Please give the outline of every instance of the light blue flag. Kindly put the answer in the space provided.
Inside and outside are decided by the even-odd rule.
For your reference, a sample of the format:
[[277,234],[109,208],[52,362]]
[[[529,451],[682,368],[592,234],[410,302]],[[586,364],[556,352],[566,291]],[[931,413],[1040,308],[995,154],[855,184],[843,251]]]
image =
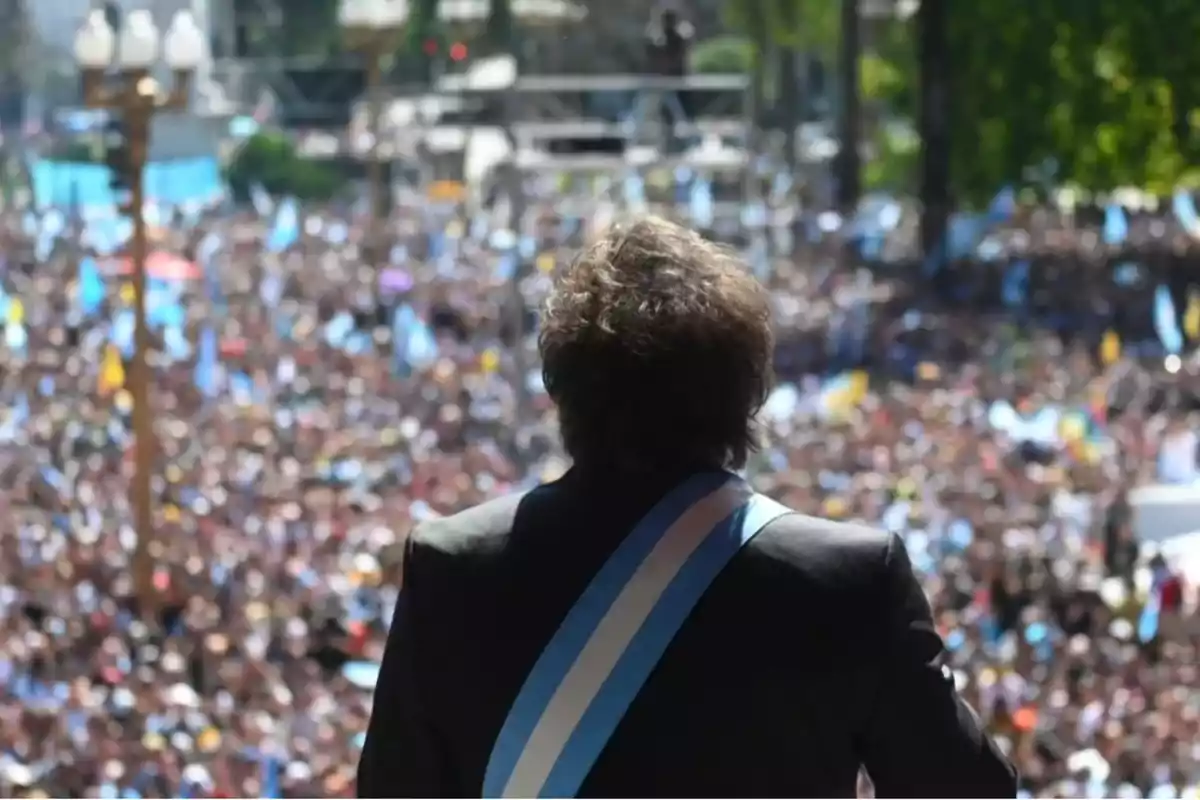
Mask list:
[[274,800],[283,797],[280,782],[280,774],[282,766],[278,758],[263,752],[260,756],[260,796],[265,799]]
[[762,235],[756,235],[752,240],[746,253],[747,262],[755,276],[761,281],[769,280],[772,266],[767,241]]
[[5,342],[8,349],[22,357],[27,356],[28,340],[28,335],[25,326],[21,323],[10,321],[5,326]]
[[346,338],[342,346],[343,351],[351,355],[363,355],[373,350],[373,340],[371,336],[363,331],[353,330]]
[[902,212],[898,203],[884,195],[872,195],[864,199],[848,226],[849,237],[857,239],[860,254],[867,260],[876,261],[882,256],[887,234],[896,228],[899,223]]
[[935,274],[950,261],[968,256],[976,250],[990,231],[1011,218],[1016,208],[1016,190],[1007,185],[996,194],[983,215],[953,215],[949,221],[943,241],[938,243],[925,258],[922,269],[927,278]]
[[259,217],[264,219],[270,217],[274,209],[274,204],[270,196],[261,184],[256,183],[251,186],[249,191],[252,204]]
[[165,282],[152,280],[148,282],[146,302],[148,324],[153,328],[157,329],[171,327],[184,327],[186,320],[186,314],[178,289],[173,285]]
[[265,308],[274,309],[278,306],[282,298],[284,290],[284,282],[279,276],[273,273],[268,273],[263,279],[259,287],[259,297]]
[[191,355],[192,349],[185,336],[181,326],[166,326],[163,332],[163,342],[166,355],[175,363],[187,360]]
[[100,219],[94,219],[88,222],[84,230],[83,239],[95,250],[102,255],[110,255],[118,250],[131,235],[131,229],[127,220],[114,217],[107,217]]
[[692,181],[689,200],[689,211],[693,225],[702,228],[710,228],[714,222],[714,207],[712,187],[711,183],[708,179],[699,177]]
[[994,197],[990,203],[986,213],[988,220],[994,224],[1010,219],[1016,210],[1016,201],[1017,195],[1015,189],[1011,186],[1004,186]]
[[1011,309],[1016,309],[1024,307],[1027,299],[1030,269],[1031,265],[1029,260],[1023,260],[1010,264],[1005,273],[1002,283],[1002,300],[1005,306]]
[[197,259],[202,265],[212,261],[220,251],[222,246],[222,239],[221,235],[215,232],[210,232],[204,236],[197,247],[196,254]]
[[285,340],[290,341],[294,341],[294,331],[295,323],[293,318],[287,314],[280,313],[273,316],[273,325],[276,335]]
[[164,207],[211,202],[220,198],[224,193],[219,164],[214,157],[206,156],[153,163],[147,169],[147,182],[155,188],[155,200]]
[[121,309],[113,319],[109,338],[112,344],[119,350],[123,357],[130,358],[134,354],[135,318],[134,312],[130,309]]
[[80,259],[78,266],[77,287],[77,294],[80,311],[87,317],[94,316],[100,309],[106,297],[106,287],[95,259],[89,256]]
[[47,230],[42,230],[39,234],[35,242],[34,255],[39,262],[43,262],[49,259],[53,251],[54,246],[57,240],[57,235]]
[[1179,323],[1178,314],[1167,287],[1163,284],[1156,287],[1153,312],[1153,322],[1155,330],[1164,348],[1168,354],[1178,355],[1183,350],[1184,340]]
[[408,374],[414,369],[422,367],[437,358],[438,350],[436,339],[428,326],[416,313],[410,305],[404,304],[396,309],[393,314],[393,348],[395,360],[394,367],[398,375]]
[[0,424],[0,442],[11,443],[23,429],[30,415],[30,410],[27,396],[22,392]]
[[281,252],[292,246],[299,239],[300,231],[300,224],[298,202],[293,198],[286,198],[280,204],[276,211],[271,231],[269,232],[266,243],[267,251],[276,253]]
[[253,379],[244,372],[236,372],[227,375],[226,379],[231,394],[236,404],[240,406],[249,406],[254,404],[258,398],[259,392]]
[[1156,638],[1158,634],[1161,612],[1161,589],[1160,582],[1156,579],[1151,587],[1149,597],[1139,616],[1137,630],[1139,641],[1146,644]]
[[1189,233],[1195,235],[1200,234],[1200,220],[1193,197],[1189,191],[1178,189],[1173,196],[1173,212],[1180,225]]
[[644,180],[640,174],[635,171],[627,173],[623,181],[623,192],[625,205],[630,208],[637,209],[643,207],[646,201]]
[[968,257],[976,252],[991,230],[1010,219],[1015,207],[1015,191],[1010,187],[1005,187],[993,198],[983,215],[953,215],[948,228],[948,255],[951,260]]
[[428,244],[428,257],[430,261],[435,261],[443,257],[446,252],[446,237],[443,231],[439,228],[434,228],[429,230],[427,234]]
[[508,281],[515,275],[518,261],[515,253],[510,251],[500,254],[496,262],[494,273],[497,280]]
[[789,172],[778,172],[772,180],[771,193],[772,200],[778,203],[783,201],[791,190],[794,184],[794,180],[792,176]]
[[349,661],[342,667],[342,675],[351,684],[361,689],[372,690],[377,682],[381,666],[377,662],[366,661]]
[[678,166],[674,172],[674,200],[677,205],[682,205],[688,202],[688,199],[692,189],[693,182],[696,176],[691,169],[685,166]]
[[766,224],[768,216],[766,206],[761,202],[755,202],[742,207],[740,216],[742,225],[748,228],[761,228]]
[[537,243],[534,237],[526,235],[521,237],[518,242],[517,247],[518,254],[521,259],[528,260],[533,259],[537,253]]
[[215,232],[211,232],[202,239],[196,250],[196,260],[201,269],[204,282],[205,293],[209,301],[217,312],[223,312],[225,308],[225,303],[222,295],[217,255],[221,252],[223,240],[221,236]]
[[353,316],[348,312],[343,311],[334,316],[324,327],[324,336],[326,343],[332,347],[339,348],[344,347],[349,336],[354,331],[354,323]]
[[1128,224],[1125,210],[1116,203],[1111,202],[1106,206],[1103,227],[1103,238],[1106,244],[1115,246],[1123,243],[1128,235]]
[[204,397],[210,399],[215,398],[220,392],[218,345],[215,330],[209,325],[202,331],[199,345],[199,349],[194,374],[194,384]]

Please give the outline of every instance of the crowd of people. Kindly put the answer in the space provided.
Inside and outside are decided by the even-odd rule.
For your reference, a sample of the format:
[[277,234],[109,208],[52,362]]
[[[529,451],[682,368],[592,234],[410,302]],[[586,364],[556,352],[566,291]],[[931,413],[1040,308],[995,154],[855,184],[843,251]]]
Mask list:
[[[494,213],[401,198],[386,225],[371,224],[354,210],[260,202],[257,211],[220,210],[158,231],[155,247],[196,266],[152,275],[155,561],[152,596],[138,597],[131,577],[131,397],[124,385],[129,294],[119,258],[102,257],[80,225],[68,221],[48,247],[23,213],[9,212],[2,226],[6,347],[0,347],[0,506],[9,522],[0,544],[0,794],[10,797],[350,797],[377,667],[398,589],[397,551],[413,524],[551,479],[566,468],[536,363],[534,310],[556,268],[613,211],[601,205],[572,216],[546,201],[515,234]],[[1001,255],[942,264],[865,258],[851,236],[805,237],[794,219],[745,246],[776,299],[779,385],[763,410],[763,445],[748,469],[757,487],[798,510],[900,530],[925,583],[958,685],[1017,764],[1025,797],[1200,797],[1200,626],[1188,564],[1139,541],[1132,491],[1163,479],[1164,455],[1196,429],[1200,370],[1149,329],[1161,264],[1189,259],[1190,238],[1171,227],[1154,255],[1107,251],[1088,230],[1030,238],[1028,220],[1002,233]],[[1176,472],[1195,477],[1194,439]],[[1177,320],[1189,340],[1192,323],[1181,306]],[[105,291],[85,299],[95,279],[97,269]]]

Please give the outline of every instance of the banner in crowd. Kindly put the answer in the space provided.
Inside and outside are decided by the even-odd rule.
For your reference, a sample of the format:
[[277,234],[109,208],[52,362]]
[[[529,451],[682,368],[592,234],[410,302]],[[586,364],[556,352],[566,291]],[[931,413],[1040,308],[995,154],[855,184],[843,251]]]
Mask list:
[[[30,168],[32,186],[35,204],[40,208],[110,207],[116,205],[119,199],[112,186],[113,171],[106,165],[52,160],[34,162]],[[151,163],[146,166],[144,177],[145,194],[150,202],[161,205],[204,205],[222,198],[224,190],[219,164],[214,156]]]

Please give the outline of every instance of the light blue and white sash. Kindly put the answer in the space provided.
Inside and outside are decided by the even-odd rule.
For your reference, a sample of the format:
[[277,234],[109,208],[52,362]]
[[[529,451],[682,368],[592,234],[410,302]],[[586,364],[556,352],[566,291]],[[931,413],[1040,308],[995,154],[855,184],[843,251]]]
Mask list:
[[744,480],[725,471],[697,475],[671,491],[637,524],[585,590],[539,658],[512,707],[493,748],[484,779],[483,797],[574,797],[617,726],[683,623],[714,579],[743,546],[772,521],[792,511],[752,490]]

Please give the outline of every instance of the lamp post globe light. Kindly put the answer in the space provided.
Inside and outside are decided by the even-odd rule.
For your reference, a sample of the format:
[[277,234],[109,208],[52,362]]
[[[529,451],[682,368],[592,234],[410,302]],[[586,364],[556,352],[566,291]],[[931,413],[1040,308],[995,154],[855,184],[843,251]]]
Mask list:
[[354,47],[361,48],[370,39],[383,39],[385,44],[390,43],[407,22],[409,15],[409,5],[407,0],[340,0],[338,16],[339,24]]
[[116,51],[116,35],[105,19],[104,10],[97,9],[90,12],[76,34],[73,45],[74,57],[81,70],[83,81],[83,91],[85,98],[96,96],[105,71],[113,62]]
[[107,23],[103,10],[96,9],[89,12],[76,34],[74,41],[74,56],[80,67],[86,70],[105,69],[112,63],[116,47],[116,35]]
[[180,12],[174,16],[163,41],[163,58],[166,64],[176,75],[176,79],[189,79],[208,57],[207,38],[190,12]]
[[[207,40],[189,11],[177,12],[163,37],[148,10],[129,11],[120,30],[114,32],[101,9],[87,14],[74,39],[74,55],[81,72],[84,101],[89,107],[119,114],[124,132],[124,162],[129,173],[121,176],[130,193],[127,211],[134,225],[128,253],[132,266],[135,320],[134,351],[126,388],[132,401],[132,418],[135,441],[135,469],[130,492],[138,544],[133,555],[132,570],[143,613],[152,614],[157,604],[153,583],[154,561],[161,553],[161,544],[156,541],[152,489],[155,460],[153,413],[150,403],[151,378],[147,358],[151,343],[146,315],[148,236],[144,207],[143,173],[148,158],[150,127],[154,116],[161,111],[183,111],[188,107],[192,75],[207,56]],[[171,85],[165,92],[149,74],[160,61],[174,73]],[[106,72],[116,66],[116,81],[106,83]]]
[[144,10],[135,10],[130,12],[118,37],[118,50],[119,66],[125,69],[150,69],[158,59],[160,46],[158,30],[149,12]]

